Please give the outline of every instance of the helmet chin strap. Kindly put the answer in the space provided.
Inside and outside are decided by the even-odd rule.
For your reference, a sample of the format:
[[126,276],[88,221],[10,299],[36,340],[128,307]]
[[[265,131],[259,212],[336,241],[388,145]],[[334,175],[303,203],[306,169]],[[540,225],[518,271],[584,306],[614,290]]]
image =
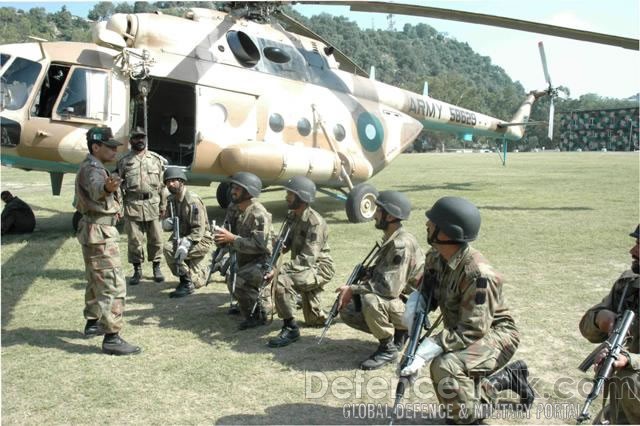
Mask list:
[[436,224],[434,231],[431,235],[427,234],[427,241],[430,246],[433,246],[434,244],[447,245],[453,245],[466,244],[455,241],[449,240],[441,240],[437,237],[440,232],[440,228]]
[[383,210],[383,214],[379,223],[379,224],[380,225],[376,224],[376,228],[383,230],[386,230],[389,226],[390,224],[400,222],[400,219],[396,218],[394,219],[396,220],[388,221],[386,218],[390,215]]
[[296,210],[302,205],[302,201],[301,200],[297,194],[294,194],[294,196],[295,200],[291,203],[290,210]]

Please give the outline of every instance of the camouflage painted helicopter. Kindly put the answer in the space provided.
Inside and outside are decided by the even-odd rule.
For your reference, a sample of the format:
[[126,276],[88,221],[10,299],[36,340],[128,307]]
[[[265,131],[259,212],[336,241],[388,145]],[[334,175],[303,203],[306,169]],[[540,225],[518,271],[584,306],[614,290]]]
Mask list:
[[[130,129],[142,125],[147,131],[150,149],[166,157],[171,164],[185,167],[192,183],[206,185],[218,181],[217,199],[224,208],[230,201],[225,179],[239,170],[250,171],[261,177],[266,185],[280,185],[293,175],[305,175],[334,195],[346,194],[346,210],[349,221],[358,222],[370,219],[375,209],[375,189],[365,182],[383,169],[426,129],[514,140],[522,138],[533,102],[542,95],[555,95],[545,67],[549,89],[530,93],[510,121],[505,121],[376,81],[339,51],[281,11],[282,3],[258,2],[235,2],[224,11],[193,8],[183,18],[159,14],[117,14],[93,27],[93,43],[40,41],[0,46],[2,164],[30,170],[42,170],[50,173],[53,194],[59,194],[64,173],[73,173],[86,154],[85,132],[94,125],[110,125],[116,138],[125,142]],[[488,15],[459,16],[460,12],[409,5],[392,4],[393,10],[383,10],[386,2],[323,2],[354,5],[367,10],[438,17],[439,13],[454,19],[478,22]],[[578,33],[588,41],[610,43],[595,34],[570,29],[571,34],[551,34],[571,37]],[[506,23],[488,24],[524,28],[523,22],[502,18]],[[532,31],[543,32],[550,25],[536,24]],[[285,21],[294,31],[286,31],[275,18]]]

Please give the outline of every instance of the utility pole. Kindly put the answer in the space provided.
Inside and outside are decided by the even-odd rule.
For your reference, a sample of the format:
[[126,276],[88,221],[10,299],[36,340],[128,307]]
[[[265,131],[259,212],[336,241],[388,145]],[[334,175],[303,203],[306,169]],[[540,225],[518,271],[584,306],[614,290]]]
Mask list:
[[387,17],[388,25],[387,30],[393,32],[395,31],[395,22],[394,15],[392,14],[388,14]]

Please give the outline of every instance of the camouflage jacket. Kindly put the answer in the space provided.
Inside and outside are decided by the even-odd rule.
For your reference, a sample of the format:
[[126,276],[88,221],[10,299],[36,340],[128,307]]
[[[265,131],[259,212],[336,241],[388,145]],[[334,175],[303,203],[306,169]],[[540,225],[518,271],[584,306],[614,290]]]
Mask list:
[[230,226],[230,231],[237,236],[232,244],[232,248],[236,253],[238,266],[240,267],[252,262],[266,263],[268,257],[271,253],[272,217],[260,202],[255,199],[251,199],[251,202],[245,211],[241,211],[236,204],[232,204],[228,207],[225,220]]
[[[180,194],[169,194],[167,203],[171,205],[174,213],[179,219],[180,237],[188,237],[195,245],[202,240],[211,241],[211,235],[206,208],[203,202],[198,195],[190,191],[185,187]],[[170,216],[171,209],[169,207],[166,213],[165,211],[165,216]]]
[[437,282],[434,295],[443,316],[444,330],[435,337],[445,352],[461,350],[487,335],[491,329],[500,326],[507,326],[515,330],[515,325],[502,294],[503,278],[499,272],[495,271],[481,253],[467,245],[462,247],[447,263],[434,248],[427,255],[424,269],[433,271]]
[[[607,333],[602,332],[595,324],[596,315],[602,310],[606,309],[611,311],[621,313],[630,308],[636,315],[630,329],[631,338],[627,340],[626,348],[630,354],[630,366],[633,370],[640,371],[640,324],[639,320],[640,310],[640,275],[634,273],[630,270],[627,270],[617,279],[608,295],[598,304],[589,309],[582,318],[579,325],[580,330],[583,336],[593,343],[599,343],[605,341],[608,337]],[[625,298],[620,307],[620,312],[618,311],[623,291],[627,287]]]
[[424,255],[415,237],[401,226],[388,239],[383,241],[380,249],[376,256],[373,264],[366,273],[368,277],[358,284],[352,286],[353,294],[374,293],[386,299],[396,299],[405,291],[416,286],[422,274],[424,259]]
[[289,240],[285,243],[286,247],[290,249],[291,255],[291,260],[286,262],[286,269],[292,271],[302,271],[313,267],[317,264],[333,265],[333,260],[330,255],[330,249],[328,243],[328,228],[326,222],[318,212],[309,207],[307,207],[299,218],[293,219],[292,228],[289,235]]
[[131,150],[117,162],[117,170],[123,181],[121,186],[124,202],[124,213],[127,218],[137,221],[148,221],[157,220],[161,215],[160,211],[166,203],[163,190],[163,174],[167,161],[161,156],[149,150],[139,153]]
[[81,164],[76,176],[75,185],[75,196],[73,204],[77,211],[86,216],[92,217],[113,216],[121,213],[121,204],[119,190],[112,193],[106,192],[104,187],[106,179],[109,175],[108,171],[102,163],[96,158],[89,153]]

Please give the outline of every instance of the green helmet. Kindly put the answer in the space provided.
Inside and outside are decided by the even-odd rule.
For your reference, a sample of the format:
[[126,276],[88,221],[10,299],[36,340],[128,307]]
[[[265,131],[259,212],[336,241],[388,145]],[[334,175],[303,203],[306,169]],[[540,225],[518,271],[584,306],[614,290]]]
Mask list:
[[177,167],[173,166],[174,167],[169,167],[165,170],[164,175],[163,181],[166,182],[167,180],[174,179],[179,179],[183,181],[183,182],[187,182],[187,178],[185,173],[183,169],[181,167]]
[[108,146],[112,147],[116,147],[122,145],[122,143],[113,139],[113,133],[111,127],[97,127],[97,126],[89,129],[86,134],[86,138],[88,145],[95,143],[101,143]]
[[312,203],[315,199],[316,187],[313,181],[306,177],[302,176],[295,176],[290,178],[284,186],[286,189],[296,194],[301,201],[308,204]]
[[437,228],[434,234],[434,242],[444,243],[437,239],[438,231],[442,231],[451,239],[453,243],[465,243],[470,242],[476,239],[480,228],[481,220],[480,213],[476,206],[464,198],[447,196],[437,200],[430,210],[426,211],[426,216]]
[[258,197],[262,189],[262,182],[259,177],[254,174],[247,172],[237,172],[230,178],[229,182],[238,185],[243,188],[253,197]]
[[376,199],[375,204],[385,210],[389,214],[401,220],[405,220],[409,218],[412,206],[408,198],[403,193],[396,191],[381,191]]

